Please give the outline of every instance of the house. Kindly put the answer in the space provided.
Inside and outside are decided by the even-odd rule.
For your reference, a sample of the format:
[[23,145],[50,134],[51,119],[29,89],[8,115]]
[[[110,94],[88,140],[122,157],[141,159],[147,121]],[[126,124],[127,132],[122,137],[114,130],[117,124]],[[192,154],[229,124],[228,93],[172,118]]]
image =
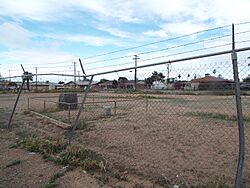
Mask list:
[[209,74],[206,74],[205,77],[203,77],[191,80],[191,88],[194,90],[225,90],[234,89],[234,81],[226,79],[219,77],[210,76]]
[[[134,84],[135,86],[135,84],[134,80],[120,79],[118,81],[114,80],[113,81],[99,82],[92,85],[91,89],[94,90],[101,90],[118,89],[135,89]],[[137,89],[145,89],[147,88],[144,80],[138,80],[136,83]],[[126,78],[124,77],[119,77],[122,78]]]
[[69,82],[65,84],[64,85],[65,88],[76,88],[76,83],[72,81]]
[[[90,82],[89,80],[79,80],[75,82],[71,81],[65,84],[64,83],[64,88],[79,88],[86,89],[88,86]],[[97,82],[94,81],[90,84],[93,85],[97,83]]]
[[[135,81],[133,80],[128,80],[126,81],[122,82],[124,83],[119,83],[118,81],[118,88],[123,89],[135,89]],[[136,89],[146,89],[147,87],[147,86],[144,80],[137,80],[136,85]]]
[[55,88],[55,83],[47,82],[33,82],[29,83],[29,89],[32,90],[46,91],[50,90],[54,90]]

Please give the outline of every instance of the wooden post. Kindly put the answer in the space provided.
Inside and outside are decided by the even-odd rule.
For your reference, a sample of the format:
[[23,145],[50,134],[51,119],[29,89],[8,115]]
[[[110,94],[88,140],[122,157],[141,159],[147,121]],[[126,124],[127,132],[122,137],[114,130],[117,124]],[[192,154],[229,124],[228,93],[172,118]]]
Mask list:
[[117,103],[115,99],[114,104],[114,115],[116,115],[116,113]]
[[46,110],[46,101],[44,99],[44,113]]

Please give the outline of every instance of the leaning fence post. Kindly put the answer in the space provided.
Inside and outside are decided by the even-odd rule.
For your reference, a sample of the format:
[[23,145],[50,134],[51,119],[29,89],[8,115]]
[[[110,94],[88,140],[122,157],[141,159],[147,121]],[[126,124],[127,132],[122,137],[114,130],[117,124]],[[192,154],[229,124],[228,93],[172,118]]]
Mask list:
[[238,127],[239,135],[239,151],[237,169],[235,181],[235,186],[236,188],[240,188],[241,186],[241,181],[243,170],[245,150],[244,131],[243,117],[241,101],[240,86],[238,73],[237,56],[236,52],[235,51],[234,30],[234,24],[232,24],[232,52],[231,56],[232,60],[234,77],[235,85],[235,96],[236,100],[237,116]]
[[86,89],[85,94],[80,107],[76,118],[72,126],[71,132],[69,136],[69,144],[71,144],[71,139],[72,141],[73,134],[77,126],[81,113],[82,112],[84,108],[84,104],[86,100],[88,92],[90,91],[90,87],[93,80],[93,77],[95,76],[91,76],[91,79],[90,79],[88,87]]

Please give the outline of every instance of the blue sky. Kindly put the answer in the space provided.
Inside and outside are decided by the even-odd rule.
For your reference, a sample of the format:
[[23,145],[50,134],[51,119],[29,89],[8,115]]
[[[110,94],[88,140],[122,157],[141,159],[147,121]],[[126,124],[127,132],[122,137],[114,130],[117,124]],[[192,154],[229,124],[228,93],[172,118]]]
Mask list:
[[[51,72],[56,73],[63,72],[72,74],[73,66],[72,61],[76,61],[81,58],[88,74],[130,66],[133,66],[133,54],[160,49],[164,47],[167,48],[196,40],[203,40],[225,34],[230,32],[230,26],[220,29],[169,42],[159,43],[141,48],[123,51],[119,53],[89,58],[88,57],[107,52],[114,51],[145,44],[212,28],[238,23],[250,21],[250,16],[249,12],[250,0],[227,1],[229,0],[177,0],[173,1],[169,0],[90,0],[73,0],[69,1],[63,0],[24,0],[18,1],[4,0],[0,0],[0,72],[2,76],[15,75],[21,75],[20,63],[22,63],[29,71],[34,73],[35,67],[38,67],[38,73],[45,73]],[[143,60],[159,56],[178,53],[178,50],[171,50],[153,54],[141,54],[139,65],[146,63],[153,63],[153,61],[143,61]],[[100,60],[116,58],[120,56],[129,56],[129,57],[113,61],[100,61]],[[238,31],[246,31],[250,26],[246,24],[242,26],[238,25]],[[224,44],[231,39],[229,38],[221,40],[217,40],[215,44]],[[250,35],[240,36],[240,40],[246,39]],[[199,44],[188,49],[195,49],[202,46]],[[203,48],[207,48],[212,44],[202,44]],[[165,59],[170,57],[158,59],[154,62],[167,60]],[[174,55],[170,58],[176,58],[180,56]],[[77,71],[81,71],[78,65]],[[99,60],[100,62],[92,63]],[[125,64],[120,66],[114,65]]]

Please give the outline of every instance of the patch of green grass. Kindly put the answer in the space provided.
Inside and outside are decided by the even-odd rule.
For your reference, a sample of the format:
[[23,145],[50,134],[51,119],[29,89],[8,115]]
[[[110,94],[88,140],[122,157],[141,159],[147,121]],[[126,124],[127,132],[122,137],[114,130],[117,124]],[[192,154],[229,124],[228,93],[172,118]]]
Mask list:
[[88,126],[89,125],[87,121],[83,120],[79,121],[77,125],[77,129],[82,130],[86,129]]
[[20,160],[14,160],[12,161],[6,165],[6,168],[10,167],[21,164],[22,161]]
[[[237,121],[237,117],[234,115],[229,115],[217,113],[203,112],[190,112],[185,114],[188,116],[193,116],[205,118],[209,118],[222,120],[229,121]],[[250,121],[250,118],[248,117],[244,117],[244,119],[243,117],[244,121]]]
[[42,158],[46,161],[50,161],[54,162],[55,160],[52,156],[47,154],[48,153],[44,153],[42,156]]
[[57,173],[53,174],[53,175],[47,183],[43,186],[41,187],[44,188],[53,188],[57,186],[56,180],[65,174],[63,173]]
[[81,166],[84,170],[89,171],[103,170],[100,164],[102,160],[102,157],[93,151],[92,150],[84,149],[74,146],[69,146],[66,150],[65,152],[61,153],[59,157],[55,162],[55,163],[60,164],[66,166],[66,165],[75,166]]
[[117,171],[112,171],[109,173],[111,177],[118,179],[120,181],[127,181],[128,180],[127,177],[128,176],[122,175]]
[[213,177],[209,178],[209,179],[205,186],[200,186],[198,187],[205,188],[229,188],[229,187],[226,183],[225,177],[223,176],[217,176]]
[[17,144],[19,146],[17,147],[23,148],[29,150],[27,151],[35,152],[43,154],[53,154],[60,153],[64,148],[65,150],[66,144],[58,142],[59,141],[54,141],[54,142],[46,140],[43,140],[37,137],[29,137],[31,138],[27,138],[21,141]]

